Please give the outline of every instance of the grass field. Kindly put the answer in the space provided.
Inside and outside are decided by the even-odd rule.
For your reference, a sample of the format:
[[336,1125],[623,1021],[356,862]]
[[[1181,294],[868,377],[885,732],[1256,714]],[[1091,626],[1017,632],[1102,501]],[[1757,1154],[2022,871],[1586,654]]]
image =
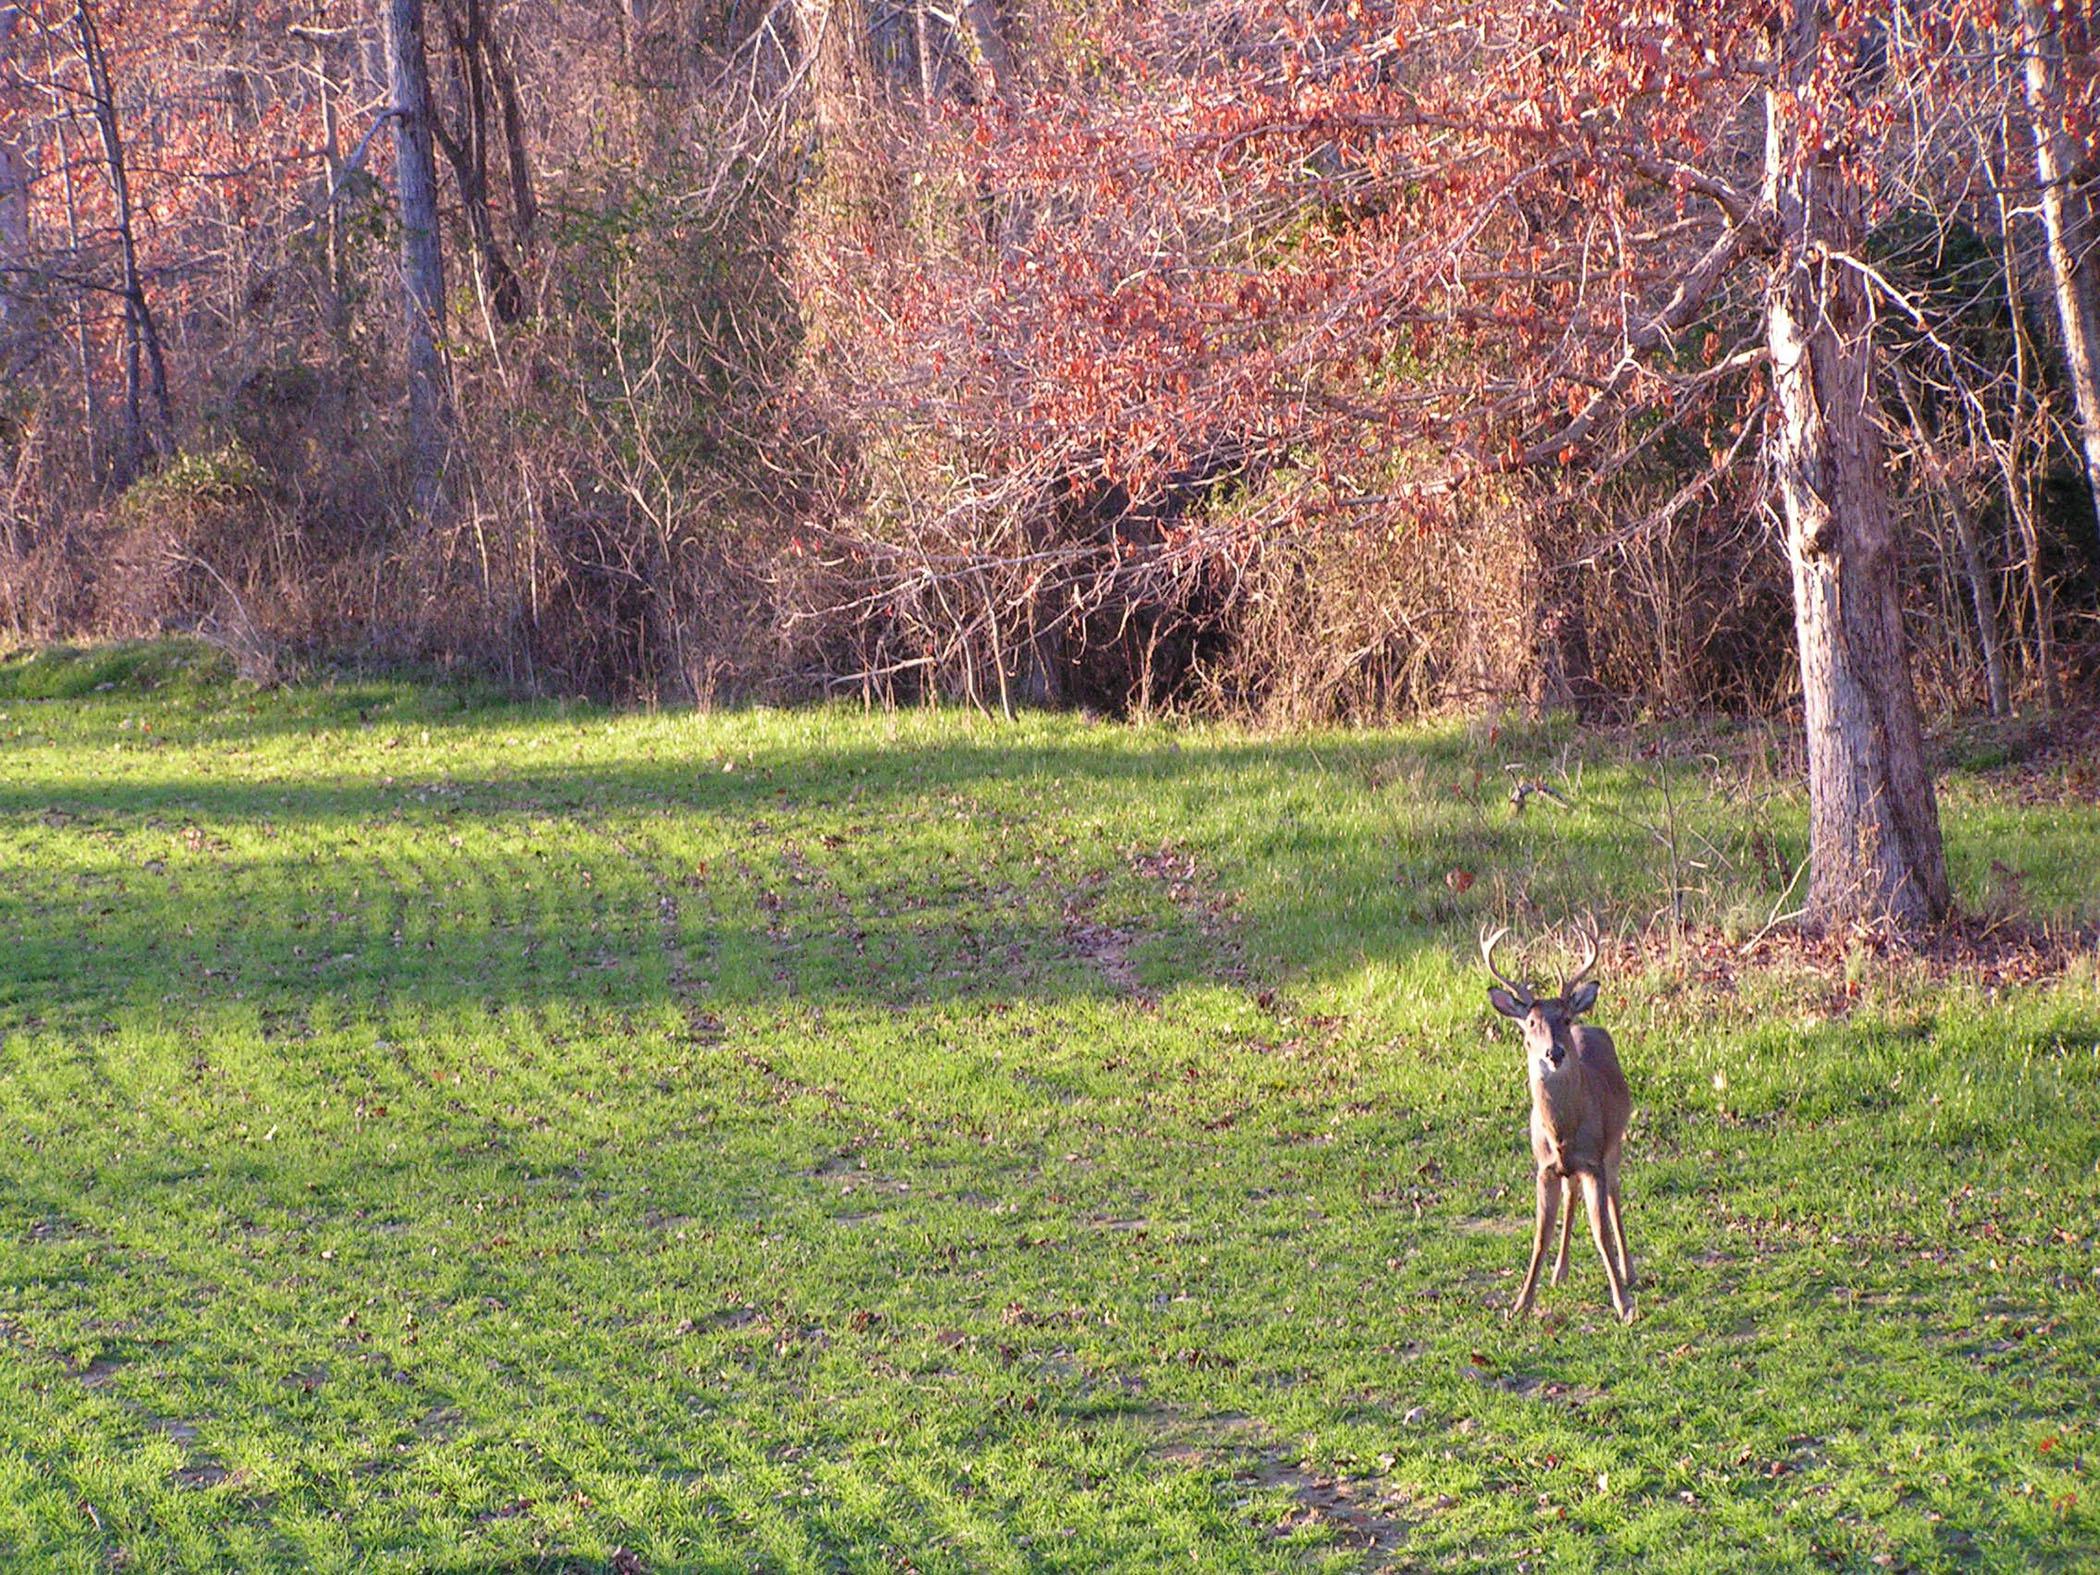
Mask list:
[[[861,1570],[2094,1568],[2100,1530],[2100,979],[2090,950],[2008,947],[1951,968],[1852,948],[1756,947],[1801,856],[1801,802],[1769,737],[1460,729],[1300,737],[859,710],[627,715],[366,680],[257,695],[166,649],[0,664],[0,1565],[30,1569]],[[1471,938],[1482,919],[1515,918],[1544,972],[1557,920],[1593,910],[1608,934],[1604,1000],[1638,1103],[1625,1181],[1641,1318],[1615,1324],[1592,1253],[1529,1322],[1504,1324],[1529,1238],[1521,1057],[1485,1000]],[[1942,807],[1969,909],[2060,929],[2100,923],[2100,819],[2090,755],[2021,761],[1985,736],[1956,740]],[[1565,795],[1509,808],[1510,765]]]

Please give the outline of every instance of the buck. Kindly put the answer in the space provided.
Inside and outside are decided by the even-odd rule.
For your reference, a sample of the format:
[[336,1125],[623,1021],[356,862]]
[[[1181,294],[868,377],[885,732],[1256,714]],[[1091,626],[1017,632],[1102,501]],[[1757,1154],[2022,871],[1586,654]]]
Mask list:
[[1506,925],[1480,937],[1481,959],[1499,987],[1488,991],[1494,1009],[1521,1024],[1531,1095],[1530,1133],[1537,1168],[1535,1231],[1529,1264],[1510,1319],[1531,1309],[1547,1243],[1558,1216],[1561,1234],[1551,1283],[1561,1285],[1567,1273],[1576,1184],[1580,1184],[1594,1240],[1605,1268],[1615,1311],[1624,1322],[1633,1319],[1634,1272],[1625,1242],[1619,1180],[1623,1143],[1631,1112],[1630,1096],[1610,1035],[1602,1028],[1576,1022],[1597,1000],[1598,983],[1589,979],[1598,957],[1596,935],[1585,931],[1586,956],[1573,978],[1563,977],[1557,996],[1542,997],[1503,974],[1494,963],[1494,948],[1509,933]]

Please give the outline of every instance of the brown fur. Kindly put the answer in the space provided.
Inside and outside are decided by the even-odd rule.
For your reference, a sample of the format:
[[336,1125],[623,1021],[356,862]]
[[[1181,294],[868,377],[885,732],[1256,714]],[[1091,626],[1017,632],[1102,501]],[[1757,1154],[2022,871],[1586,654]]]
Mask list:
[[[1567,986],[1559,996],[1541,999],[1504,978],[1506,988],[1489,991],[1491,1004],[1522,1025],[1531,1097],[1530,1131],[1536,1168],[1536,1206],[1533,1248],[1523,1283],[1509,1316],[1514,1318],[1531,1309],[1547,1242],[1558,1220],[1561,1235],[1551,1282],[1558,1286],[1566,1277],[1576,1189],[1580,1187],[1598,1254],[1604,1263],[1614,1308],[1623,1321],[1632,1321],[1635,1277],[1625,1238],[1619,1176],[1632,1101],[1610,1034],[1601,1028],[1577,1023],[1576,1018],[1595,1001],[1596,985]],[[1485,939],[1482,948],[1491,971],[1493,939]]]

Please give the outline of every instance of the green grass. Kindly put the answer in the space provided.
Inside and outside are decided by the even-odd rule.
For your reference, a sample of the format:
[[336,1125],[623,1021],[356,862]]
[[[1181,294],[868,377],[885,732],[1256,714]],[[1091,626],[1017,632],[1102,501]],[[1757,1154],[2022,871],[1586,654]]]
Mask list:
[[[367,1568],[664,1569],[2089,1568],[2100,1558],[2100,979],[2088,954],[2046,986],[1943,978],[1860,951],[1846,968],[1750,967],[1726,941],[1760,929],[1801,856],[1801,808],[1769,743],[1449,729],[1302,738],[850,710],[630,716],[369,681],[259,695],[155,648],[0,664],[0,1566],[45,1569]],[[1503,1324],[1527,1244],[1530,1187],[1519,1054],[1486,1005],[1471,943],[1482,918],[1514,916],[1529,935],[1592,906],[1613,936],[1604,1002],[1639,1104],[1625,1182],[1642,1317],[1617,1326],[1591,1253],[1533,1323]],[[2099,919],[2100,812],[2087,795],[1970,772],[1943,784],[1950,850],[1965,896],[2062,924]],[[1554,782],[1574,803],[1508,811],[1506,762]]]

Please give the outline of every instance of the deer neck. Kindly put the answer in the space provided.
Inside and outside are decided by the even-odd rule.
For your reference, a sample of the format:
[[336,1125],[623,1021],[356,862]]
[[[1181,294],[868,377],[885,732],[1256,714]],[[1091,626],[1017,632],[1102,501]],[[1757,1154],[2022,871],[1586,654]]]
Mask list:
[[1531,1081],[1533,1100],[1550,1130],[1559,1133],[1571,1133],[1581,1125],[1581,1119],[1589,1104],[1589,1090],[1577,1057],[1571,1053],[1556,1070],[1546,1072],[1533,1062]]

